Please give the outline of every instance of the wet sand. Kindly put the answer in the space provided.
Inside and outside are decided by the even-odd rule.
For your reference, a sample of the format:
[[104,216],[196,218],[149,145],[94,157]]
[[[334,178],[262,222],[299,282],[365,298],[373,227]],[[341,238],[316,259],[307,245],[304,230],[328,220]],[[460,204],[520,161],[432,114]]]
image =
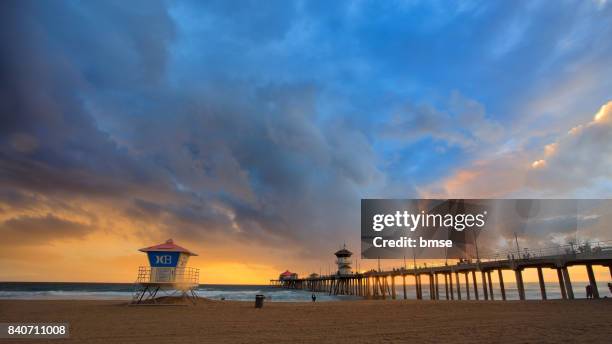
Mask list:
[[[484,302],[480,301],[384,301],[380,300],[306,303],[266,303],[263,309],[255,309],[252,302],[202,301],[196,306],[127,306],[123,301],[36,301],[0,300],[0,322],[68,322],[71,326],[71,337],[67,339],[41,340],[20,339],[11,341],[17,343],[261,343],[287,342],[310,343],[393,343],[398,342],[431,343],[447,342],[494,343],[609,343],[612,336],[612,299],[601,300]],[[11,340],[0,339],[3,344]]]

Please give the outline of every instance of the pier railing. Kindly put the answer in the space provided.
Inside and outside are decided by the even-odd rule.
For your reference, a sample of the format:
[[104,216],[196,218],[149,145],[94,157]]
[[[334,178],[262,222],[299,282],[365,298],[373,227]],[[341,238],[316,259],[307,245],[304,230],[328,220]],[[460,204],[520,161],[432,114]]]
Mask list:
[[171,267],[157,267],[141,266],[139,268],[136,283],[146,283],[169,284],[176,284],[195,285],[199,284],[199,269],[190,267],[179,268]]
[[495,261],[504,260],[514,260],[540,258],[545,258],[559,256],[581,256],[595,255],[604,252],[612,252],[612,240],[605,241],[587,242],[583,244],[569,244],[543,248],[531,249],[527,248],[504,251],[485,256],[484,260],[491,260]]

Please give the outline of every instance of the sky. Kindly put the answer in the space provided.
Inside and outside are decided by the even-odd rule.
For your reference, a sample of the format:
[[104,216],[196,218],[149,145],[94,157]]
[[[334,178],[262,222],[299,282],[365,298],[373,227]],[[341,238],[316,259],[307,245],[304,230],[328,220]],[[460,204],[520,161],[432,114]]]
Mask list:
[[[201,269],[202,283],[264,283],[286,269],[303,273],[330,270],[334,251],[344,244],[358,253],[360,198],[611,198],[612,190],[612,5],[607,1],[416,1],[244,1],[1,1],[0,14],[0,280],[29,281],[131,281],[146,258],[136,250],[170,239],[200,254],[190,264]],[[573,236],[573,240],[612,239],[608,228]],[[362,268],[377,263],[362,261]]]

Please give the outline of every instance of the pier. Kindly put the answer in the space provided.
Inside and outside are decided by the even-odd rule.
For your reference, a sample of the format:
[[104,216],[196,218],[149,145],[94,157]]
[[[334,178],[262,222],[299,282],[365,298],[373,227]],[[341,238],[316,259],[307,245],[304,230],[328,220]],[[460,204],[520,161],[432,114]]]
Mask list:
[[[283,288],[298,289],[314,292],[323,292],[333,295],[351,295],[379,299],[397,299],[396,280],[402,283],[403,299],[407,299],[406,281],[412,279],[415,286],[416,299],[423,300],[423,288],[428,288],[430,300],[507,300],[502,270],[513,270],[520,300],[525,300],[525,288],[523,280],[523,272],[527,269],[537,269],[541,298],[546,301],[547,295],[542,269],[556,269],[562,299],[574,299],[574,293],[568,267],[575,266],[585,266],[594,298],[600,298],[592,266],[604,266],[608,268],[612,278],[612,240],[593,243],[584,246],[566,245],[546,249],[517,251],[498,254],[487,260],[461,260],[453,265],[401,267],[386,271],[372,270],[365,272],[350,272],[346,248],[337,252],[339,269],[336,274],[324,275],[313,274],[305,278],[280,278],[270,280],[270,285]],[[499,295],[494,293],[492,276],[497,273],[499,286]],[[477,281],[477,275],[481,276],[481,286]],[[428,282],[424,285],[423,276],[427,277]]]

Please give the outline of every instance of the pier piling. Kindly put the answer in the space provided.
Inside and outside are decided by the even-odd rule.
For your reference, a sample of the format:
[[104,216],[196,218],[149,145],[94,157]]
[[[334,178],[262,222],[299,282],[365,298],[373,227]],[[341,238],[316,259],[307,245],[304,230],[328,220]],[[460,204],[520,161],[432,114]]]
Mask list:
[[599,293],[597,287],[596,280],[594,274],[593,269],[591,264],[586,264],[586,267],[590,285],[591,287],[593,298],[599,299]]
[[541,267],[537,267],[537,271],[538,275],[539,283],[541,294],[542,300],[547,300],[547,298],[544,280],[543,276],[542,269]]
[[562,271],[565,283],[565,287],[568,299],[574,299],[574,295],[570,277],[567,267],[568,266],[564,266],[562,269]]
[[493,300],[494,300],[493,288],[492,284],[491,271],[489,270],[486,275],[487,275],[489,291],[490,299]]
[[477,286],[476,270],[473,270],[472,273],[473,284],[474,290],[474,296],[475,300],[479,300],[478,285]]
[[462,299],[461,294],[461,288],[460,286],[461,284],[459,272],[456,272],[455,275],[456,279],[456,283],[457,293],[458,300],[460,300]]
[[481,271],[482,284],[483,288],[484,300],[488,300],[488,290],[486,277],[486,273],[485,271]]
[[465,282],[466,288],[467,300],[470,300],[470,288],[469,275],[468,277],[469,273],[470,272],[466,272],[465,275]]
[[561,268],[556,268],[557,273],[558,277],[559,285],[562,296],[562,299],[567,299],[567,295],[565,287],[565,284]]
[[506,296],[504,283],[502,271],[501,269],[498,269],[498,273],[500,288],[503,302],[504,301],[506,300]]
[[441,299],[439,297],[439,277],[437,273],[434,273],[435,292],[435,299],[437,300]]
[[525,300],[525,292],[521,269],[515,269],[515,273],[516,281],[519,297],[520,300]]
[[446,300],[449,300],[449,289],[448,278],[448,274],[446,273],[444,273],[445,292],[445,296]]

